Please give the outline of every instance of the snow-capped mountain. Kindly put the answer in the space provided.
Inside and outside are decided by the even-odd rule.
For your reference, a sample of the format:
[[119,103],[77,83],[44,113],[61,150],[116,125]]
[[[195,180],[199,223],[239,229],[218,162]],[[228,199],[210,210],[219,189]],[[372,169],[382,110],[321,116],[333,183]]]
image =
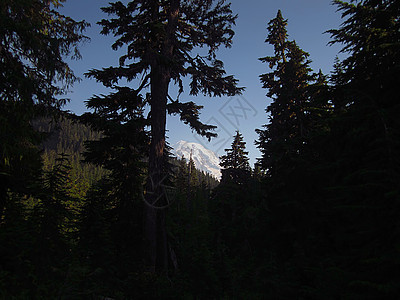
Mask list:
[[219,164],[220,162],[219,157],[212,151],[197,143],[180,140],[180,141],[176,143],[173,147],[173,152],[178,158],[182,158],[182,155],[188,162],[192,150],[192,158],[194,162],[197,169],[207,172],[214,176],[215,178],[220,179],[221,177],[221,172]]

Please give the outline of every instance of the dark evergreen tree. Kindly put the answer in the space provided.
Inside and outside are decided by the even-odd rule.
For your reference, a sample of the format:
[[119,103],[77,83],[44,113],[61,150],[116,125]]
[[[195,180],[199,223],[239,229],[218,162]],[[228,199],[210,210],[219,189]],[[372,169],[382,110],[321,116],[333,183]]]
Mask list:
[[26,193],[31,179],[40,177],[37,173],[39,155],[35,147],[40,141],[40,136],[33,129],[30,123],[37,114],[54,109],[59,109],[67,100],[60,97],[76,79],[65,60],[68,55],[79,59],[78,45],[85,37],[81,34],[88,23],[75,21],[58,13],[54,7],[61,5],[61,1],[28,0],[30,1],[2,1],[0,5],[0,17],[1,21],[0,38],[0,136],[1,143],[0,150],[0,216],[2,215],[6,199],[6,194],[9,189]]
[[190,188],[193,188],[197,187],[199,183],[198,172],[196,172],[196,167],[193,158],[191,153],[188,164],[188,169],[189,179],[188,184]]
[[38,270],[45,279],[50,282],[53,280],[56,287],[56,284],[65,280],[65,275],[58,271],[48,273],[49,266],[53,266],[54,270],[61,268],[65,268],[64,262],[70,258],[71,252],[73,245],[76,240],[76,236],[71,236],[71,229],[74,224],[74,220],[73,211],[67,207],[68,204],[77,200],[68,195],[68,189],[69,173],[71,169],[67,155],[61,155],[57,157],[55,164],[51,170],[44,172],[42,180],[44,188],[41,192],[39,204],[34,207],[34,212],[38,217],[37,221],[39,226],[38,230],[39,236],[37,241],[35,257]]
[[289,161],[297,156],[300,152],[304,143],[308,131],[305,111],[308,99],[307,88],[314,79],[314,77],[309,66],[308,54],[299,48],[294,41],[289,41],[287,37],[287,20],[283,19],[281,12],[278,11],[277,16],[268,23],[268,35],[266,41],[274,47],[274,56],[269,56],[259,59],[263,62],[267,63],[273,71],[259,76],[264,88],[268,89],[267,96],[272,98],[272,103],[267,107],[266,112],[269,113],[270,123],[264,126],[263,130],[257,129],[260,139],[256,142],[263,156],[259,161],[262,167],[270,176],[284,164],[290,169]]
[[256,163],[255,162],[254,167],[252,174],[252,177],[257,180],[261,180],[263,178],[264,174],[264,173],[261,169],[261,168],[260,164]]
[[[168,260],[165,221],[165,211],[154,207],[156,201],[163,207],[166,200],[163,196],[161,182],[164,177],[162,173],[164,156],[166,113],[179,114],[183,122],[190,125],[196,132],[209,138],[216,135],[209,131],[215,126],[204,125],[199,120],[199,106],[191,102],[183,103],[170,97],[168,89],[171,80],[179,85],[179,95],[183,90],[183,77],[188,76],[192,78],[189,91],[192,96],[201,93],[219,96],[226,94],[231,96],[238,93],[242,90],[236,87],[237,80],[230,76],[226,76],[222,61],[216,59],[216,51],[221,45],[230,47],[233,34],[231,27],[236,17],[231,13],[230,6],[221,1],[214,4],[213,1],[192,1],[186,2],[177,0],[161,1],[152,1],[134,0],[125,5],[120,2],[111,3],[109,7],[103,8],[104,12],[117,17],[99,22],[103,27],[102,34],[113,33],[117,39],[113,46],[114,50],[127,45],[127,53],[120,58],[120,66],[90,71],[89,76],[94,77],[106,86],[115,87],[120,78],[124,78],[130,81],[141,76],[138,89],[124,88],[126,94],[118,100],[120,104],[141,97],[142,103],[150,105],[151,110],[148,120],[150,127],[151,144],[149,150],[149,178],[147,186],[146,201],[149,205],[145,206],[145,245],[148,265],[153,272],[156,266],[167,269]],[[207,47],[209,52],[203,56],[193,51],[199,47]],[[148,86],[150,91],[145,98],[141,96]]]
[[300,296],[309,299],[333,298],[348,299],[395,299],[399,287],[394,278],[398,278],[397,248],[399,244],[398,221],[392,214],[399,209],[399,172],[399,139],[398,104],[395,100],[400,80],[395,75],[399,65],[399,6],[396,1],[360,1],[356,3],[335,2],[343,13],[344,23],[338,30],[330,30],[334,43],[343,43],[347,58],[337,63],[332,78],[332,86],[327,86],[321,73],[317,82],[306,89],[310,98],[305,107],[307,125],[305,142],[293,159],[286,160],[291,165],[279,164],[280,168],[270,173],[266,185],[268,206],[266,211],[269,221],[262,225],[270,238],[270,260],[263,264],[269,267],[262,276],[270,279],[269,291],[275,291],[269,295],[282,299]]
[[250,176],[251,170],[249,163],[248,153],[245,149],[245,143],[242,136],[238,130],[236,133],[230,149],[225,149],[226,154],[220,157],[221,161],[220,165],[222,168],[222,181],[228,180],[232,181],[236,184],[241,184],[248,180]]
[[[111,263],[119,267],[107,277],[101,278],[101,284],[115,291],[119,288],[104,281],[110,282],[118,278],[126,278],[130,272],[141,264],[142,250],[140,246],[142,234],[142,211],[144,203],[143,198],[143,188],[146,172],[145,168],[149,142],[148,135],[144,129],[145,123],[141,106],[142,97],[138,96],[136,98],[131,95],[132,90],[128,88],[117,88],[117,92],[106,96],[94,96],[88,102],[88,107],[93,108],[94,112],[85,114],[81,117],[82,121],[91,125],[93,129],[102,133],[100,140],[88,142],[85,157],[87,161],[103,167],[109,171],[109,175],[97,185],[89,195],[88,203],[84,210],[84,221],[82,225],[82,234],[90,244],[82,244],[81,249],[88,252],[89,262],[92,268],[98,268],[107,269]],[[90,247],[103,243],[96,238],[105,238],[105,249],[113,249],[112,259],[104,259],[111,252],[105,251],[97,253],[95,248]],[[103,231],[93,234],[96,228]]]
[[329,115],[329,109],[326,83],[322,72],[318,75],[311,72],[308,54],[298,47],[296,43],[288,40],[286,30],[287,22],[278,10],[277,17],[269,22],[267,41],[273,46],[275,55],[261,58],[262,62],[268,63],[272,71],[260,76],[263,87],[268,90],[267,96],[273,99],[266,111],[270,114],[270,123],[264,126],[264,130],[257,130],[260,137],[256,143],[262,154],[259,164],[266,175],[262,180],[264,194],[261,200],[261,213],[265,216],[259,220],[259,225],[268,237],[268,242],[259,242],[261,264],[260,272],[264,278],[269,278],[269,284],[265,286],[264,293],[270,297],[285,299],[308,295],[307,289],[308,263],[310,259],[307,246],[312,229],[315,225],[315,206],[312,193],[315,182],[319,182],[320,178],[314,178],[310,175],[314,162],[318,157],[318,151],[312,148],[316,145],[316,137],[329,130],[325,117]]
[[175,171],[174,160],[175,158],[172,153],[173,148],[170,145],[168,141],[167,140],[165,144],[164,155],[164,164],[163,173],[167,177],[163,180],[163,184],[167,187],[172,187],[174,184]]
[[325,233],[318,244],[323,254],[319,261],[325,270],[330,270],[324,279],[320,277],[318,296],[329,294],[336,298],[395,299],[399,291],[397,281],[399,277],[398,248],[400,244],[398,219],[394,216],[399,210],[399,142],[400,133],[398,93],[400,83],[398,73],[400,62],[400,26],[399,22],[400,8],[398,1],[373,1],[367,0],[350,3],[334,1],[342,13],[344,21],[339,29],[329,31],[333,38],[332,43],[340,43],[344,45],[343,51],[348,54],[347,58],[338,63],[333,78],[334,88],[333,101],[335,114],[331,122],[331,129],[325,138],[325,159],[318,166],[321,173],[329,173],[328,180],[320,184],[323,188],[321,197],[325,202],[324,210],[328,215],[324,228]]
[[188,170],[186,160],[183,155],[183,157],[179,160],[179,163],[176,177],[176,181],[175,185],[178,190],[182,193],[186,194],[187,189],[188,175]]
[[219,285],[219,298],[225,297],[229,298],[234,297],[244,298],[251,297],[257,298],[262,295],[253,289],[256,285],[254,278],[250,274],[257,269],[257,258],[255,250],[256,234],[259,225],[255,222],[258,218],[258,207],[260,203],[257,182],[251,178],[251,171],[243,137],[237,130],[230,149],[225,149],[226,154],[221,156],[222,178],[220,183],[213,191],[211,195],[210,208],[211,227],[214,234],[213,258]]
[[[218,284],[215,276],[212,255],[213,249],[208,206],[211,187],[216,184],[216,180],[212,180],[211,176],[207,176],[203,172],[196,169],[192,153],[191,153],[188,164],[184,158],[178,161],[176,177],[175,181],[176,195],[175,202],[170,206],[167,220],[168,224],[169,243],[173,252],[179,259],[174,261],[174,267],[178,267],[175,274],[178,281],[183,280],[186,282],[187,293],[196,297],[209,297],[214,295],[218,289]],[[179,279],[181,275],[184,279]]]
[[[85,39],[82,33],[88,23],[76,21],[59,13],[56,8],[64,1],[47,1],[38,0],[16,1],[11,0],[0,2],[0,221],[0,270],[0,298],[51,298],[58,294],[58,289],[65,278],[66,259],[70,252],[70,245],[66,233],[68,225],[67,214],[63,202],[72,199],[64,197],[67,182],[63,182],[63,168],[60,166],[43,176],[40,146],[44,136],[36,131],[32,124],[33,119],[41,115],[48,114],[55,115],[67,100],[61,97],[77,78],[66,62],[70,58],[79,58],[78,44]],[[51,182],[59,182],[49,186],[51,176]]]

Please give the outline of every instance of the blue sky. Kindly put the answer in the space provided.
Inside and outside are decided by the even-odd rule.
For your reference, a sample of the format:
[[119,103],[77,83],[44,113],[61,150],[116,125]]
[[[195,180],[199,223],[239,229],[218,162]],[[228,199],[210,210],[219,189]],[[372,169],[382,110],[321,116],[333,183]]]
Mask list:
[[[330,0],[232,0],[232,11],[239,16],[234,28],[235,34],[232,48],[222,49],[218,52],[219,58],[224,62],[227,73],[232,74],[239,80],[239,85],[245,87],[244,95],[233,97],[220,97],[212,98],[200,96],[194,97],[184,94],[179,98],[183,101],[192,101],[204,106],[201,115],[201,120],[217,126],[218,137],[209,142],[194,133],[176,117],[169,117],[167,121],[167,133],[171,146],[180,140],[202,143],[206,147],[214,151],[219,155],[224,154],[224,149],[229,148],[236,130],[242,133],[246,142],[251,164],[261,155],[253,143],[258,137],[254,130],[269,122],[265,110],[271,100],[265,96],[266,90],[262,89],[258,76],[269,71],[266,65],[260,62],[258,58],[273,54],[273,48],[264,42],[267,34],[266,28],[268,21],[275,17],[278,9],[281,9],[283,17],[288,19],[288,29],[289,39],[295,40],[299,46],[310,54],[311,66],[315,71],[321,70],[326,74],[331,73],[334,60],[339,53],[340,47],[327,45],[330,40],[329,34],[323,34],[326,30],[338,28],[341,22],[340,13],[336,13],[336,7],[332,5]],[[92,24],[86,33],[92,40],[81,46],[82,59],[78,61],[72,61],[70,65],[76,75],[82,78],[81,82],[75,84],[68,95],[71,101],[65,108],[79,115],[87,111],[84,102],[94,94],[106,94],[110,91],[92,79],[87,79],[82,75],[89,70],[112,66],[117,66],[121,52],[111,50],[111,45],[114,39],[112,36],[103,36],[99,34],[101,27],[95,23],[108,15],[101,12],[100,7],[106,6],[109,1],[101,0],[67,0],[60,12],[77,20],[83,19]],[[170,86],[171,91],[175,90]]]

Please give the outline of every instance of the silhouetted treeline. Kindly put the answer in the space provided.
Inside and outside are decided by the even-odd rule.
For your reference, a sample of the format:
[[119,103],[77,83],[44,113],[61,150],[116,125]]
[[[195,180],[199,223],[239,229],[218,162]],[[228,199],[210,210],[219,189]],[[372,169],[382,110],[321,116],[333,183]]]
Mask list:
[[[252,169],[242,134],[237,131],[221,159],[222,177],[220,181],[196,169],[193,160],[175,159],[165,137],[166,114],[176,114],[197,133],[212,138],[214,126],[201,123],[199,117],[201,107],[192,102],[182,102],[168,93],[168,85],[177,84],[180,94],[186,87],[193,96],[202,93],[210,96],[233,95],[243,92],[233,76],[225,74],[222,61],[217,59],[218,46],[231,47],[235,18],[228,3],[209,1],[130,1],[127,5],[116,2],[103,9],[110,17],[99,22],[103,34],[115,34],[115,47],[127,50],[120,58],[118,66],[89,71],[87,75],[113,90],[109,95],[92,96],[86,104],[91,111],[81,116],[67,115],[60,110],[66,100],[59,98],[76,79],[64,60],[66,56],[79,57],[78,44],[86,38],[83,34],[86,24],[60,15],[54,8],[60,1],[29,0],[25,2],[11,0],[0,3],[0,19],[9,25],[1,28],[0,53],[0,298],[9,299],[231,299],[395,299],[399,296],[400,202],[400,125],[399,121],[400,7],[397,1],[333,1],[344,19],[340,28],[330,30],[331,42],[341,44],[347,57],[337,61],[331,74],[312,71],[309,54],[288,38],[287,21],[280,10],[268,24],[266,35],[266,56],[259,59],[266,66],[260,80],[267,93],[265,124],[256,130],[259,136],[256,143],[262,155]],[[206,47],[210,51],[205,56],[195,55],[197,47]],[[189,77],[189,87],[184,86],[183,77]]]

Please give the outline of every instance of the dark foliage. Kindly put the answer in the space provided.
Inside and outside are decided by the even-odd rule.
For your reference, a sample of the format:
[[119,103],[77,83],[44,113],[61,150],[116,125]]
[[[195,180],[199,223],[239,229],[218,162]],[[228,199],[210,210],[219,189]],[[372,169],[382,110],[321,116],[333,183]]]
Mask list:
[[222,182],[227,181],[231,181],[237,184],[241,184],[245,182],[250,176],[250,166],[247,158],[248,153],[245,149],[245,143],[242,136],[239,131],[237,131],[233,141],[230,149],[225,149],[226,154],[220,157],[221,161],[220,165],[222,168]]
[[[144,243],[147,265],[151,272],[158,270],[166,271],[169,267],[168,258],[169,254],[166,224],[166,210],[160,208],[168,206],[168,199],[164,195],[162,184],[166,176],[163,172],[165,164],[165,131],[167,114],[179,114],[182,121],[198,133],[209,138],[216,136],[212,131],[216,126],[202,124],[199,119],[200,106],[190,102],[180,102],[179,97],[184,90],[183,77],[190,77],[189,90],[191,95],[205,94],[210,96],[233,95],[240,93],[243,89],[237,87],[237,81],[232,75],[226,75],[222,61],[217,59],[216,52],[220,46],[230,47],[234,33],[231,28],[236,18],[232,13],[230,6],[222,1],[182,1],[178,0],[158,1],[135,0],[125,4],[121,2],[110,3],[108,7],[101,9],[111,17],[98,22],[102,27],[101,34],[113,34],[116,39],[112,47],[115,50],[126,46],[126,53],[119,58],[119,67],[110,67],[99,70],[91,70],[86,74],[106,86],[115,88],[117,92],[107,96],[93,97],[87,106],[98,110],[112,118],[116,115],[127,116],[130,121],[137,117],[131,115],[149,104],[150,112],[146,118],[142,113],[143,125],[150,127],[150,144],[147,153],[148,159],[148,174],[146,186],[146,197],[144,209]],[[117,86],[122,78],[129,82],[136,81],[137,89]],[[178,84],[179,91],[175,100],[169,93],[169,83]],[[198,49],[203,47],[208,50],[207,55],[200,55]],[[141,139],[136,146],[140,148]],[[122,112],[115,108],[121,107]]]
[[85,39],[82,32],[88,24],[84,22],[77,22],[58,13],[54,8],[64,1],[27,0],[29,1],[1,1],[0,6],[0,178],[0,243],[1,247],[0,278],[0,298],[50,298],[59,294],[65,275],[73,239],[68,234],[70,226],[67,202],[73,201],[66,191],[68,168],[64,158],[57,160],[54,166],[46,171],[42,169],[40,145],[44,137],[31,125],[34,119],[45,114],[55,117],[66,100],[61,97],[76,79],[66,62],[67,57],[79,58],[78,44]]
[[[222,63],[216,57],[218,46],[231,46],[235,16],[223,1],[132,1],[125,5],[120,2],[112,3],[103,11],[115,17],[100,22],[104,34],[113,33],[116,38],[113,48],[127,47],[118,67],[92,70],[87,73],[115,91],[107,95],[94,96],[87,102],[91,112],[80,117],[59,113],[63,101],[57,97],[76,79],[61,57],[75,52],[85,26],[57,13],[51,7],[63,1],[2,1],[0,5],[0,87],[0,299],[11,299],[393,299],[399,296],[400,202],[400,131],[399,114],[400,4],[394,0],[334,1],[344,19],[340,28],[329,31],[333,42],[342,44],[347,57],[337,63],[330,77],[312,72],[308,55],[293,41],[288,41],[287,24],[280,11],[268,24],[267,42],[273,46],[273,55],[259,59],[270,67],[259,79],[273,102],[266,108],[270,122],[260,129],[257,144],[263,155],[251,171],[242,135],[237,131],[231,146],[221,158],[222,181],[195,169],[193,157],[175,159],[165,138],[166,113],[177,114],[199,134],[213,137],[212,127],[199,122],[199,105],[170,97],[168,87],[170,82],[176,83],[182,94],[184,77],[190,77],[190,94],[231,95],[240,92],[233,77],[225,74]],[[119,85],[121,79],[138,84],[136,89]],[[202,46],[206,47],[205,56],[195,53]],[[151,112],[146,116],[146,105],[150,105]],[[64,79],[59,86],[53,82]]]

